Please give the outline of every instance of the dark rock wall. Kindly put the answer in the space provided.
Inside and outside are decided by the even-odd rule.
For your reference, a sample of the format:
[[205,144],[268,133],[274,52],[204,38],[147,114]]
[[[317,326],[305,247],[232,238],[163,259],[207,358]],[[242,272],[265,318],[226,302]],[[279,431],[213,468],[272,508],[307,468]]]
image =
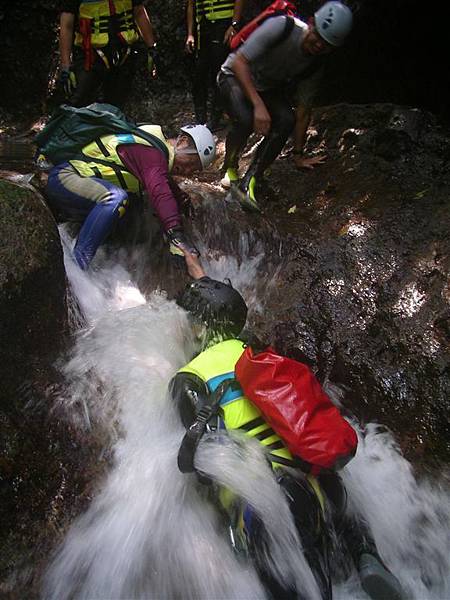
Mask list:
[[264,311],[251,324],[265,339],[274,342],[282,351],[312,364],[322,382],[327,378],[347,389],[346,404],[362,422],[376,420],[394,430],[412,461],[449,458],[450,366],[449,343],[450,219],[448,158],[450,139],[430,114],[389,104],[377,105],[339,105],[316,110],[307,145],[309,152],[327,152],[327,162],[311,171],[296,171],[288,154],[283,156],[273,164],[266,191],[260,193],[263,216],[246,216],[236,203],[199,202],[195,221],[201,239],[206,238],[213,254],[219,249],[238,257],[243,235],[248,237],[251,252],[258,252],[257,241],[263,241],[264,258],[257,284]]
[[[39,597],[38,575],[52,545],[62,530],[63,524],[71,519],[89,497],[89,484],[95,481],[107,461],[107,455],[103,453],[99,459],[100,449],[107,445],[98,430],[92,435],[72,425],[64,412],[56,409],[61,377],[53,365],[67,341],[66,283],[61,244],[55,221],[41,196],[31,187],[0,178],[0,201],[2,208],[0,223],[0,570],[0,597],[29,598]],[[6,176],[21,179],[18,175],[10,174]]]
[[2,205],[2,217],[0,225],[0,288],[1,358],[0,363],[5,371],[2,379],[4,385],[11,379],[15,382],[17,373],[30,372],[30,356],[40,357],[57,344],[65,327],[66,317],[65,294],[65,275],[62,257],[62,250],[56,224],[42,197],[34,190],[0,178],[0,194]]

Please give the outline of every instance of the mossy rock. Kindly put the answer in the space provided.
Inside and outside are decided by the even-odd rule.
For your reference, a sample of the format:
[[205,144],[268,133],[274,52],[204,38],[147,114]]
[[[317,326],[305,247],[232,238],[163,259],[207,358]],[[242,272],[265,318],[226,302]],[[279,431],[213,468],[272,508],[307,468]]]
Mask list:
[[0,178],[0,203],[2,216],[0,220],[0,359],[2,367],[2,392],[8,395],[33,369],[33,365],[57,346],[66,323],[66,282],[62,250],[56,223],[40,194],[31,187]]

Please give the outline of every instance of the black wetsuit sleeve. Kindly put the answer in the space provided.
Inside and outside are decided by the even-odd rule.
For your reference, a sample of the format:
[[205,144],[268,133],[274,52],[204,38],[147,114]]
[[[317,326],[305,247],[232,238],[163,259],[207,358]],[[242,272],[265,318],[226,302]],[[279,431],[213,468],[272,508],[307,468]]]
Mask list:
[[199,410],[209,402],[209,391],[204,381],[194,374],[181,372],[177,374],[171,381],[169,386],[169,390],[174,401],[177,407],[184,426],[188,429],[196,419]]

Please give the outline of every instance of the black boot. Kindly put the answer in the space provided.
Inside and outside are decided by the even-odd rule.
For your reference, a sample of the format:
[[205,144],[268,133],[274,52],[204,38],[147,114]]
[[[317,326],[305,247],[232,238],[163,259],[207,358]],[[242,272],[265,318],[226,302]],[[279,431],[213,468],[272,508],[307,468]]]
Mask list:
[[357,521],[353,518],[346,515],[343,520],[343,533],[346,544],[349,550],[358,573],[361,584],[363,589],[372,600],[404,600],[406,597],[399,581],[389,570],[383,562],[379,554],[374,540],[367,525],[361,521]]
[[240,182],[238,186],[234,188],[235,193],[243,208],[251,212],[261,213],[261,209],[258,205],[256,198],[256,188],[257,182],[255,172],[251,166]]
[[404,600],[406,597],[399,581],[387,568],[381,560],[378,554],[371,554],[365,553],[360,556],[357,568],[362,587],[369,597],[373,600]]

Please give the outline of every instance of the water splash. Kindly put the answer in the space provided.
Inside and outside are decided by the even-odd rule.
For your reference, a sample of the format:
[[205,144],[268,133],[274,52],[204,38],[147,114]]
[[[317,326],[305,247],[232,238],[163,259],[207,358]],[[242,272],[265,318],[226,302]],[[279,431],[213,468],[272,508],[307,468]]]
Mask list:
[[64,253],[64,262],[70,288],[70,299],[69,306],[71,322],[74,327],[78,328],[99,318],[106,312],[120,310],[144,304],[145,299],[125,268],[116,262],[102,260],[102,250],[97,251],[96,262],[102,264],[101,268],[93,269],[83,272],[76,263],[72,254],[73,247],[75,242],[65,225],[59,225],[59,231]]
[[[169,379],[188,359],[185,348],[192,350],[185,314],[172,302],[167,302],[163,296],[154,294],[146,305],[105,315],[77,339],[74,356],[65,369],[73,397],[85,394],[89,415],[107,420],[112,428],[118,422],[120,431],[114,447],[114,464],[88,511],[74,524],[47,574],[45,592],[46,598],[174,598],[248,597],[255,598],[265,596],[254,572],[238,563],[225,539],[218,532],[217,515],[198,494],[196,482],[180,473],[176,465],[176,454],[184,431],[172,403],[166,395]],[[87,394],[83,382],[94,366],[104,392]]]
[[[74,523],[50,564],[45,579],[44,597],[53,600],[75,599],[222,598],[265,598],[265,593],[252,567],[237,560],[219,526],[217,514],[200,493],[195,476],[181,476],[176,467],[176,454],[184,432],[175,409],[166,392],[169,380],[190,357],[195,349],[184,313],[162,294],[154,293],[145,301],[124,268],[117,265],[105,266],[93,275],[79,271],[66,256],[67,269],[77,310],[86,327],[77,334],[73,353],[64,368],[67,383],[66,406],[79,415],[79,427],[89,427],[92,421],[101,421],[111,432],[113,463],[87,511]],[[357,455],[343,471],[352,511],[364,517],[371,526],[382,557],[400,579],[410,598],[437,600],[450,597],[449,566],[449,503],[444,484],[416,481],[410,464],[401,456],[392,435],[371,424],[362,433]],[[224,442],[199,448],[198,465],[247,499],[263,518],[271,534],[273,570],[289,581],[294,580],[310,599],[317,595],[285,502],[261,455],[259,446],[248,445],[244,458]],[[250,284],[260,265],[258,258],[246,261],[245,256],[240,262],[219,257],[211,262],[212,275],[229,278],[250,298],[255,295]],[[335,599],[344,600],[366,599],[354,572],[348,581],[334,587]]]
[[[448,525],[450,518],[450,500],[448,485],[448,474],[443,473],[444,477],[440,482],[423,480],[419,482],[415,478],[412,466],[401,454],[393,436],[386,429],[370,423],[361,434],[357,455],[342,472],[344,482],[349,494],[350,510],[364,518],[371,528],[379,551],[383,559],[400,580],[407,592],[407,597],[419,600],[439,600],[450,597],[450,529]],[[351,586],[346,588],[347,598],[352,591]]]
[[293,518],[284,495],[275,478],[260,444],[256,441],[234,432],[233,434],[222,434],[206,437],[200,445],[196,459],[196,467],[249,503],[253,510],[265,525],[268,543],[268,565],[274,577],[288,587],[296,589],[310,599],[320,599],[321,595],[316,582],[302,551],[302,545],[296,530]]

